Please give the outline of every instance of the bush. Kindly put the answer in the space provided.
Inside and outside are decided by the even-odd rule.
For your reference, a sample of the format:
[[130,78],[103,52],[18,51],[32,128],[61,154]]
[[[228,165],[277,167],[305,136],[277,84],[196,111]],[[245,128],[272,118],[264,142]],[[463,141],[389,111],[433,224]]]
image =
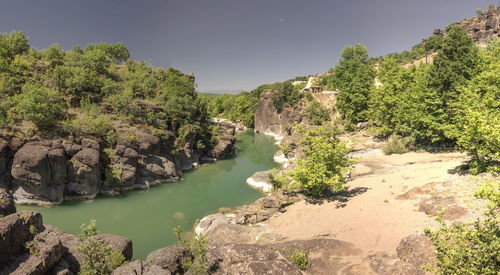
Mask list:
[[81,113],[76,118],[64,122],[64,128],[69,132],[77,136],[83,136],[87,135],[99,137],[107,141],[112,144],[116,135],[112,126],[111,127],[112,118],[108,115],[98,114],[98,115],[87,113]]
[[114,269],[125,263],[125,258],[119,251],[115,251],[108,245],[95,240],[94,236],[98,234],[95,223],[96,223],[94,219],[87,227],[84,223],[81,227],[82,232],[80,235],[81,243],[78,247],[78,251],[83,255],[84,260],[79,274],[84,275],[102,275],[111,274]]
[[16,95],[11,98],[11,103],[13,107],[11,109],[11,117],[18,119],[24,119],[32,122],[40,129],[47,129],[52,127],[61,119],[62,119],[68,107],[66,103],[64,102],[56,91],[34,84],[27,84],[24,85],[20,94]]
[[300,270],[305,270],[310,266],[310,262],[305,252],[299,249],[294,249],[286,252],[286,255],[289,260],[297,266],[297,268],[302,269]]
[[297,128],[298,133],[302,133],[303,137],[299,144],[303,149],[305,157],[297,161],[297,167],[291,173],[291,177],[298,182],[304,190],[306,194],[315,197],[323,197],[327,195],[329,190],[338,191],[342,190],[346,181],[345,176],[352,162],[347,155],[349,150],[346,147],[337,137],[337,132],[330,128],[324,126],[310,129]]
[[307,110],[308,114],[307,115],[310,123],[313,125],[319,126],[330,119],[330,116],[327,109],[318,102],[314,101],[308,106]]
[[208,250],[208,243],[204,235],[199,235],[194,237],[190,239],[184,238],[181,224],[184,220],[184,214],[179,212],[174,214],[174,218],[177,223],[173,230],[174,233],[177,238],[179,243],[183,246],[187,253],[187,254],[182,260],[182,268],[184,272],[188,272],[188,270],[190,274],[208,274],[209,266],[206,257]]
[[382,149],[384,153],[384,154],[388,155],[395,154],[401,154],[409,152],[410,139],[408,138],[401,138],[403,137],[396,135],[392,135],[394,136],[391,136],[388,142]]
[[464,223],[447,226],[444,221],[440,219],[441,227],[435,230],[426,229],[425,234],[429,237],[436,248],[435,253],[437,261],[434,266],[429,266],[426,268],[437,274],[497,274],[500,269],[500,262],[498,256],[498,251],[500,251],[500,220],[497,214],[500,209],[500,192],[498,183],[490,183],[482,187],[476,194],[476,198],[486,199],[490,202],[484,220],[477,219],[471,226]]

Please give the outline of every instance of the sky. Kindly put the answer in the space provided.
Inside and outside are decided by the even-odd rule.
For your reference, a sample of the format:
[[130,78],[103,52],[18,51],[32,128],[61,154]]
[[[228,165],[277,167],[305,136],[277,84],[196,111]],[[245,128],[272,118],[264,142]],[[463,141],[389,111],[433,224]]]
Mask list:
[[157,67],[173,67],[185,72],[195,74],[199,92],[235,92],[252,89],[261,84],[282,81],[298,76],[325,72],[336,64],[343,47],[359,43],[366,45],[371,57],[409,49],[424,38],[432,34],[432,30],[474,15],[477,8],[486,9],[491,0],[42,0],[0,0],[0,33],[20,29],[29,37],[31,46],[37,49],[43,49],[56,42],[64,49],[69,50],[74,45],[84,46],[90,43],[108,42],[113,43],[120,42],[126,44],[134,59],[147,61]]

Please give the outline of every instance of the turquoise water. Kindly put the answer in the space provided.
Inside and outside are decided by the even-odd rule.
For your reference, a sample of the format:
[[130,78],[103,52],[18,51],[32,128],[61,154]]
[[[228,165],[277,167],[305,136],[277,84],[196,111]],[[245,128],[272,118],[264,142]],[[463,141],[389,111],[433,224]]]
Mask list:
[[18,210],[29,209],[41,212],[45,223],[53,225],[67,232],[78,235],[82,224],[95,219],[100,233],[112,233],[130,238],[133,242],[134,258],[143,259],[153,250],[175,243],[176,239],[171,230],[175,225],[173,217],[176,212],[182,212],[185,217],[184,230],[189,231],[196,220],[215,212],[221,207],[232,207],[250,203],[263,195],[245,184],[246,179],[257,171],[267,170],[275,167],[273,156],[277,149],[272,138],[251,132],[239,133],[237,138],[238,152],[235,158],[204,165],[184,174],[183,180],[176,183],[163,184],[144,191],[131,191],[116,197],[100,197],[91,201],[66,202],[59,206],[52,207],[18,206]]

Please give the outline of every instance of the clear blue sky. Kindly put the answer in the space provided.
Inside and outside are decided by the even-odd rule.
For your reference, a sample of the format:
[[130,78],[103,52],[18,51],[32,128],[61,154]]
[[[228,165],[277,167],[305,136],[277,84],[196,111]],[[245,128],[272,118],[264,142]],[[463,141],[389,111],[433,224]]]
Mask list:
[[63,49],[70,49],[72,45],[84,46],[89,43],[106,42],[122,42],[128,46],[133,58],[150,61],[154,66],[171,66],[196,75],[199,91],[232,91],[249,90],[263,83],[285,80],[296,76],[324,72],[337,63],[341,49],[345,46],[360,43],[366,45],[372,57],[407,49],[432,33],[434,28],[442,28],[446,25],[474,15],[476,8],[487,8],[489,0],[230,0],[15,0],[1,0],[0,31],[22,30],[27,34],[34,48],[43,49],[53,43],[59,43]]

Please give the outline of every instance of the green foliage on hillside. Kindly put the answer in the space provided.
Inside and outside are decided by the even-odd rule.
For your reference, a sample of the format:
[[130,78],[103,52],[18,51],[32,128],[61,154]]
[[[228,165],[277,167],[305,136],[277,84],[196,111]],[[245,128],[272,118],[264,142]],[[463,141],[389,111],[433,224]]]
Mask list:
[[202,97],[206,103],[207,101],[208,110],[212,117],[226,118],[232,121],[241,121],[248,127],[254,127],[254,115],[258,105],[261,95],[264,90],[271,90],[272,92],[271,97],[273,101],[273,105],[280,110],[286,106],[295,106],[302,97],[302,93],[299,93],[298,88],[293,86],[291,81],[286,81],[284,82],[278,82],[270,84],[264,84],[249,92],[244,92],[234,95],[227,94],[221,95],[211,95]]
[[498,58],[500,51],[500,44],[497,39],[490,42],[487,48],[480,50],[459,26],[451,26],[448,31],[448,36],[443,40],[439,51],[432,64],[422,64],[417,67],[403,68],[393,56],[385,58],[379,69],[378,78],[382,84],[373,90],[370,100],[368,118],[373,121],[380,134],[387,136],[393,134],[412,138],[418,146],[456,146],[472,155],[471,172],[494,171],[498,167],[500,146],[500,118],[499,107],[500,95],[499,88],[500,62]]
[[[197,95],[192,77],[172,68],[154,68],[147,63],[131,60],[129,50],[121,43],[113,44],[104,43],[87,45],[84,50],[76,45],[69,51],[64,51],[56,44],[40,51],[30,48],[28,40],[22,32],[0,33],[0,121],[3,127],[14,129],[24,120],[31,121],[43,132],[58,128],[53,126],[64,125],[63,130],[72,135],[96,135],[106,140],[107,135],[114,131],[118,121],[130,124],[147,124],[153,129],[172,132],[184,137],[176,142],[180,148],[187,142],[195,144],[199,142],[204,144],[210,141],[209,115],[206,105]],[[95,107],[93,112],[86,111],[81,107],[92,103]]]
[[309,105],[307,109],[307,113],[310,124],[318,126],[322,125],[325,122],[330,120],[330,115],[327,109],[317,101],[312,101]]
[[331,87],[340,91],[337,95],[337,108],[346,122],[353,123],[361,122],[366,120],[366,114],[368,107],[368,102],[371,91],[374,86],[375,71],[368,61],[368,53],[365,47],[358,43],[357,45],[345,47],[342,51],[338,65],[333,70],[333,74],[329,81]]
[[500,64],[499,60],[500,52],[500,40],[497,39],[491,42],[482,54],[482,72],[478,74],[465,84],[457,88],[458,92],[458,98],[455,102],[451,111],[454,119],[453,123],[447,134],[451,138],[455,138],[458,148],[469,153],[473,159],[470,165],[471,171],[477,173],[487,170],[494,172],[500,172],[500,71]]

